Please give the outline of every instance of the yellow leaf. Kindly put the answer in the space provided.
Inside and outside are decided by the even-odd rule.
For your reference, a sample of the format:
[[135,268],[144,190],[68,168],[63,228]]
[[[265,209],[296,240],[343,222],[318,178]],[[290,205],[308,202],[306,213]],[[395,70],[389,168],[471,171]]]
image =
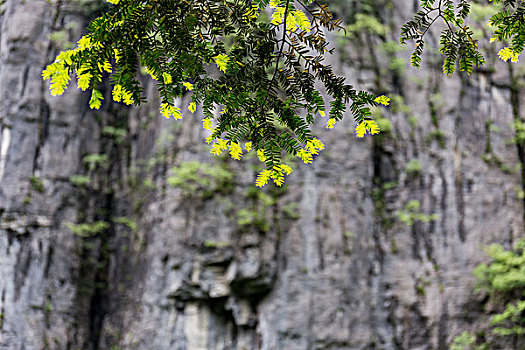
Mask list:
[[253,3],[251,7],[245,14],[246,18],[247,16],[247,21],[252,20],[257,18],[259,14],[259,6],[254,4]]
[[228,147],[228,142],[225,140],[221,139],[217,139],[215,143],[212,146],[209,152],[217,156],[222,154],[224,150],[226,150]]
[[64,87],[62,85],[58,84],[51,84],[50,87],[50,92],[52,96],[58,96],[62,95],[65,91]]
[[264,153],[264,149],[258,149],[257,151],[257,155],[259,159],[261,162],[265,162],[267,159],[266,155]]
[[500,59],[506,62],[510,59],[512,60],[510,61],[515,63],[518,62],[519,58],[519,53],[516,52],[511,49],[512,48],[507,47],[502,49],[498,52],[498,57],[499,55]]
[[132,93],[128,91],[123,88],[122,89],[122,100],[126,105],[130,105],[133,104],[134,100],[132,96]]
[[[54,96],[62,95],[67,87],[70,80],[70,76],[66,67],[59,63],[53,63],[52,67],[48,67],[51,73],[50,78],[51,83],[50,86],[50,93]],[[46,76],[50,73],[46,73],[45,76]]]
[[187,90],[192,91],[194,87],[193,84],[192,84],[188,82],[183,82],[183,85]]
[[367,123],[367,127],[370,132],[370,134],[374,135],[380,133],[380,129],[379,126],[376,121],[372,120],[368,120]]
[[77,43],[80,50],[88,49],[94,46],[93,45],[93,44],[89,35],[85,35],[79,39]]
[[170,84],[172,81],[172,76],[168,73],[164,72],[162,73],[164,84]]
[[239,144],[235,142],[231,142],[230,145],[230,154],[233,159],[240,160],[242,155],[242,149]]
[[68,65],[72,65],[72,63],[71,56],[73,52],[69,50],[67,51],[61,51],[59,55],[56,58],[56,62],[60,62],[62,61],[66,63]]
[[205,140],[205,141],[208,145],[210,143],[214,140],[213,136],[213,132],[212,134],[208,136]]
[[106,73],[111,73],[112,71],[112,67],[109,61],[107,59],[106,61],[104,61],[102,65],[99,62],[98,66],[100,71],[101,70],[108,72]]
[[365,122],[361,122],[356,128],[355,130],[356,132],[356,136],[359,138],[365,137],[364,136],[366,132],[366,124]]
[[155,74],[153,70],[147,67],[146,68],[146,73],[148,73],[151,77],[153,79],[158,81],[158,78]]
[[212,122],[210,118],[206,118],[202,119],[203,128],[207,130],[211,130],[212,128]]
[[301,149],[297,152],[297,156],[302,159],[302,160],[305,164],[309,164],[313,162],[313,157],[311,153],[306,150],[302,149]]
[[191,102],[188,107],[188,109],[191,113],[195,113],[196,109],[196,104],[195,102]]
[[219,69],[220,70],[224,72],[226,71],[228,63],[230,60],[230,59],[227,55],[223,54],[219,54],[213,58],[216,64]]
[[334,118],[330,118],[328,121],[326,128],[329,129],[333,129],[335,125],[336,121]]
[[78,88],[84,91],[89,87],[91,78],[92,78],[92,74],[88,73],[82,73],[79,71],[77,71],[77,82]]
[[283,164],[280,165],[282,169],[286,175],[290,175],[293,171],[293,170],[290,166]]
[[94,89],[92,92],[91,98],[89,102],[89,107],[92,109],[99,109],[101,106],[101,100],[103,100],[103,96],[102,95],[99,91]]
[[293,14],[295,21],[300,29],[307,32],[311,30],[311,24],[305,13],[299,10],[294,10]]
[[382,96],[376,97],[374,101],[375,102],[382,105],[387,106],[389,105],[390,100],[387,96],[383,95]]
[[272,15],[272,19],[271,23],[274,25],[278,25],[282,23],[285,11],[285,8],[283,7],[279,7],[275,8],[274,12]]
[[119,84],[118,84],[114,86],[113,89],[112,93],[113,99],[116,102],[120,102],[122,99],[122,86]]
[[307,141],[306,148],[312,155],[316,155],[325,148],[325,145],[318,139],[314,138],[314,139]]
[[284,176],[283,172],[281,168],[277,168],[276,170],[275,167],[273,171],[272,171],[270,176],[271,178],[277,186],[281,187],[284,183]]
[[294,15],[292,13],[288,13],[286,20],[286,22],[287,30],[291,31],[295,31],[299,26]]
[[113,49],[115,60],[118,63],[119,62],[121,57],[119,51],[117,49]]
[[318,150],[321,151],[325,149],[325,147],[324,143],[320,140],[316,138],[313,138],[311,141]]
[[172,106],[167,103],[162,103],[160,107],[160,111],[163,116],[168,119],[172,116],[177,120],[182,119],[183,117],[181,113],[179,108]]
[[270,178],[271,172],[270,170],[265,169],[260,172],[257,177],[256,180],[255,184],[256,186],[261,188],[265,186]]
[[162,103],[160,107],[160,111],[161,115],[168,119],[170,118],[170,115],[169,104],[165,103]]
[[45,81],[50,79],[52,75],[52,71],[50,70],[50,66],[46,67],[42,72],[42,79]]

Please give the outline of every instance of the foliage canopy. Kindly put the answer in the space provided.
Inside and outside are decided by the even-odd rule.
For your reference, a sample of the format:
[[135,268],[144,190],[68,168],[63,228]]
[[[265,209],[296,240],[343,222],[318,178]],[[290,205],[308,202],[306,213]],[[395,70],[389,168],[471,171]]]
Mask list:
[[[330,129],[349,111],[356,121],[356,137],[379,133],[378,124],[373,120],[369,107],[389,103],[388,97],[357,90],[335,74],[332,67],[324,63],[325,55],[332,53],[325,32],[344,29],[340,20],[335,18],[326,4],[313,0],[106,0],[115,5],[90,23],[87,34],[80,39],[75,49],[64,51],[42,73],[44,80],[49,80],[51,95],[62,95],[75,71],[79,89],[91,89],[90,108],[100,109],[104,97],[100,90],[104,75],[110,75],[113,101],[131,105],[145,101],[137,75],[142,66],[155,81],[162,100],[159,112],[167,118],[182,119],[181,106],[176,105],[177,98],[190,90],[192,100],[186,108],[192,113],[201,105],[203,126],[210,134],[206,140],[211,146],[211,153],[219,155],[226,151],[236,160],[246,152],[255,151],[265,166],[256,179],[256,185],[262,188],[270,179],[280,186],[293,169],[281,161],[283,152],[299,157],[307,165],[326,146],[314,136],[311,129],[316,117],[328,115],[326,127]],[[448,26],[441,34],[441,51],[445,57],[444,72],[451,75],[456,68],[471,73],[474,66],[483,64],[484,60],[466,23],[471,1],[461,0],[456,8],[451,0],[420,0],[421,9],[401,30],[401,44],[413,40],[417,44],[411,61],[414,66],[420,67],[426,31],[440,18]],[[525,6],[522,0],[493,0],[502,6],[501,11],[492,17],[491,24],[497,28],[493,40],[511,41],[511,45],[500,52],[501,59],[516,61],[525,44],[525,28],[522,24]],[[331,99],[327,107],[315,83],[320,83]]]

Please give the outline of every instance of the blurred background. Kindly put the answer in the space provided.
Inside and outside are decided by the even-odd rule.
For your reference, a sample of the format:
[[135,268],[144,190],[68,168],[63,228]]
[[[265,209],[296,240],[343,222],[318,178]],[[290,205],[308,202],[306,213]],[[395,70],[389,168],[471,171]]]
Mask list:
[[[470,76],[459,74],[446,78],[442,73],[442,58],[435,49],[440,37],[429,32],[427,50],[420,71],[407,65],[412,48],[398,45],[400,27],[417,10],[418,0],[330,0],[329,7],[346,22],[347,34],[329,34],[336,53],[328,59],[338,72],[360,88],[391,97],[391,107],[373,110],[382,131],[378,137],[355,138],[355,123],[349,116],[332,130],[325,129],[326,119],[320,118],[316,132],[328,147],[309,166],[290,160],[295,169],[281,189],[270,184],[260,191],[253,184],[261,165],[256,159],[239,161],[211,156],[198,115],[187,114],[183,121],[166,120],[159,115],[155,84],[141,75],[149,103],[133,108],[106,102],[99,111],[88,110],[89,94],[71,87],[62,97],[51,97],[40,73],[59,51],[73,47],[90,20],[108,5],[96,0],[1,0],[0,5],[0,349],[173,349],[177,350],[326,349],[488,349],[524,349],[525,341],[519,332],[497,335],[490,317],[506,308],[504,303],[521,299],[525,283],[525,258],[511,261],[523,273],[502,288],[474,288],[479,283],[473,273],[477,266],[512,248],[525,236],[525,123],[525,64],[507,64],[497,60],[498,45],[487,43],[492,33],[486,24],[494,9],[482,0],[473,4],[472,22],[488,63]],[[523,306],[506,325],[523,329]],[[483,248],[494,243],[492,254],[491,258]],[[191,96],[185,95],[179,103],[187,106]],[[501,275],[510,269],[502,262]],[[111,101],[109,88],[105,100]]]

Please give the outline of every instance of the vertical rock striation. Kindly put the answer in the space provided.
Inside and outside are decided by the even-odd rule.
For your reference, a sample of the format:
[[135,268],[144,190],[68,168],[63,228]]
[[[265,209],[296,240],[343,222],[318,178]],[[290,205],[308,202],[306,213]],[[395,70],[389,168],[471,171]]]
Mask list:
[[[405,67],[409,52],[391,48],[398,27],[414,8],[405,1],[391,1],[376,14],[388,34],[377,37],[364,30],[346,43],[333,62],[348,79],[380,93],[391,92],[393,106],[381,116],[382,136],[358,140],[353,136],[354,123],[348,118],[330,132],[319,125],[318,134],[329,147],[310,167],[297,164],[284,189],[253,190],[254,169],[248,162],[211,161],[198,120],[188,115],[181,124],[159,118],[153,85],[146,85],[150,103],[135,109],[107,103],[100,112],[88,111],[86,95],[72,88],[61,98],[52,98],[40,78],[41,70],[59,50],[78,38],[88,13],[97,13],[99,4],[89,1],[6,0],[0,3],[0,349],[146,349],[209,350],[288,349],[447,349],[453,337],[480,324],[484,300],[474,290],[473,268],[485,259],[480,247],[496,241],[507,246],[524,234],[525,203],[519,194],[525,189],[524,142],[509,142],[516,136],[512,123],[524,119],[523,64],[509,65],[494,62],[470,76],[443,77],[438,57],[429,54],[421,71]],[[179,102],[187,106],[189,95]]]

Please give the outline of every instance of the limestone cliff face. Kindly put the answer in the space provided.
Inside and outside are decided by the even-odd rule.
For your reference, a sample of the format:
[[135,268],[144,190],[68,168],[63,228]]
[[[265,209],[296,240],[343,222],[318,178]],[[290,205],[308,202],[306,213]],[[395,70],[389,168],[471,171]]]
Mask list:
[[[347,78],[365,88],[394,95],[393,107],[383,113],[383,136],[358,141],[353,135],[354,124],[349,118],[329,132],[320,123],[318,133],[329,147],[311,166],[297,164],[284,189],[253,190],[254,169],[250,162],[211,161],[197,117],[187,116],[183,122],[167,121],[158,116],[153,85],[146,89],[151,103],[135,109],[107,103],[100,112],[87,110],[87,95],[72,88],[61,98],[52,98],[40,78],[41,70],[68,41],[75,41],[98,4],[88,1],[5,0],[0,3],[0,349],[147,349],[206,350],[291,349],[447,349],[453,337],[482,323],[483,296],[473,292],[472,268],[485,259],[480,247],[496,241],[507,246],[524,233],[524,145],[514,143],[513,121],[525,120],[522,64],[509,66],[490,60],[495,68],[476,72],[470,77],[445,78],[440,72],[439,57],[428,55],[420,72],[405,66],[408,53],[387,45],[416,2],[392,1],[378,10],[379,19],[391,33],[379,39],[363,32],[356,38],[346,41],[333,62]],[[516,349],[519,344],[506,344],[503,348]],[[189,95],[180,102],[186,106]]]

